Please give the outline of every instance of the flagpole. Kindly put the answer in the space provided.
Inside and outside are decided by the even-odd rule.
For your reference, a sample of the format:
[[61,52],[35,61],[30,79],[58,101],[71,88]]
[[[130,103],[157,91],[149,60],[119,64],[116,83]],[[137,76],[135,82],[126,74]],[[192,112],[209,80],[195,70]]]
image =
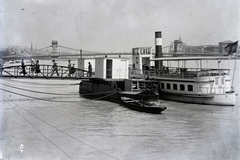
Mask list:
[[233,85],[234,81],[235,74],[236,66],[237,62],[236,64],[237,60],[237,55],[238,57],[237,51],[237,47],[238,47],[237,45],[236,50],[235,61],[234,65],[233,76],[231,88],[231,91],[234,91]]

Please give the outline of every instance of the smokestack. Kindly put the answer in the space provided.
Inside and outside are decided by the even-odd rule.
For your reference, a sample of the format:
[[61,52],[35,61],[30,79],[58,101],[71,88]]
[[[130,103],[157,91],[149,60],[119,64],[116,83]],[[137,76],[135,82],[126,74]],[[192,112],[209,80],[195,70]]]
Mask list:
[[[157,31],[159,32],[155,32],[155,58],[163,57],[162,50],[162,35],[161,31]],[[157,69],[161,69],[163,65],[163,62],[161,61],[155,61],[155,68]]]

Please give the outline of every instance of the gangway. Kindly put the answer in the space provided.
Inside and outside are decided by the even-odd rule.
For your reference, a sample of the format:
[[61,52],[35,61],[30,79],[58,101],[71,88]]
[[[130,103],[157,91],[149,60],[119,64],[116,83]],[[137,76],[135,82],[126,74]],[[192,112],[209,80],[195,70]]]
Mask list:
[[[21,77],[32,78],[30,79],[37,78],[44,78],[48,79],[52,78],[63,79],[84,79],[89,78],[88,75],[89,75],[87,70],[76,68],[74,68],[74,72],[70,71],[68,67],[64,66],[57,66],[57,72],[53,69],[52,65],[40,65],[40,73],[36,73],[35,70],[35,66],[33,65],[24,65],[24,67],[21,66],[23,65],[16,65],[14,66],[7,66],[2,68],[2,70],[0,67],[0,77],[14,77],[16,78]],[[25,68],[25,75],[23,72],[24,69],[22,68]]]

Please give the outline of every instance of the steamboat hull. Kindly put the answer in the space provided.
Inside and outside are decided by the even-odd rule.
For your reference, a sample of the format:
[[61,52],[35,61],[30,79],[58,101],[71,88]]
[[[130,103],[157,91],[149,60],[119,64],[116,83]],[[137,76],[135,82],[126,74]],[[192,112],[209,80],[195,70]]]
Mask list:
[[79,90],[80,95],[85,98],[99,100],[105,100],[113,102],[117,102],[117,103],[121,101],[119,93],[117,92],[117,88],[115,84],[110,81],[105,81],[101,79],[91,79],[89,80],[83,81],[80,83]]
[[90,92],[80,92],[81,96],[88,99],[97,100],[104,100],[117,103],[121,102],[120,97],[120,96],[119,92],[115,91],[111,91],[107,92],[98,93]]
[[131,85],[129,85],[129,80],[109,80],[98,78],[91,78],[91,79],[80,82],[79,88],[79,92],[81,96],[89,99],[104,100],[119,103],[121,102],[121,98],[122,96],[132,98],[136,100],[151,101],[155,101],[159,100],[159,94],[154,91],[148,90],[143,91],[139,92],[131,91]]
[[168,93],[160,93],[160,99],[162,99],[174,101],[189,103],[203,104],[212,105],[230,106],[234,106],[236,102],[236,97],[235,93],[220,94],[208,95],[184,95]]

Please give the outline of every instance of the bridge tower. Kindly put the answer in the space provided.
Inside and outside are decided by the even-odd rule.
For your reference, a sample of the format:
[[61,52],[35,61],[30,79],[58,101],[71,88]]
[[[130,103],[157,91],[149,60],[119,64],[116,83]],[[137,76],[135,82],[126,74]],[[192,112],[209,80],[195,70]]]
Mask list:
[[174,53],[182,53],[183,51],[183,43],[181,39],[181,38],[180,36],[178,40],[174,40],[173,44],[174,42]]
[[57,40],[52,40],[52,46],[51,44],[52,50],[51,57],[54,58],[58,58],[58,44]]

